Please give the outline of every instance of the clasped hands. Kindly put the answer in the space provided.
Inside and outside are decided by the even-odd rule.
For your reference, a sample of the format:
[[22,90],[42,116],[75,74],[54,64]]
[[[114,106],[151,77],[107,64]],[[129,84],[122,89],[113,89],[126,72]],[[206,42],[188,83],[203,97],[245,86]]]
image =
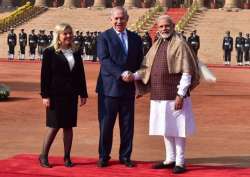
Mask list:
[[134,74],[130,71],[124,71],[121,76],[121,79],[125,82],[130,82],[134,81]]

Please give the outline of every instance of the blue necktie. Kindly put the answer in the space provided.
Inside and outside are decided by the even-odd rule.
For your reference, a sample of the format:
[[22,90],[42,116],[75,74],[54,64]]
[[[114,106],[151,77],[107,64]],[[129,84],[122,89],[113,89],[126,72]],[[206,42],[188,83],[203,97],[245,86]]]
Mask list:
[[127,50],[125,38],[125,33],[123,32],[120,33],[120,37],[122,44],[123,48],[126,54],[127,54]]

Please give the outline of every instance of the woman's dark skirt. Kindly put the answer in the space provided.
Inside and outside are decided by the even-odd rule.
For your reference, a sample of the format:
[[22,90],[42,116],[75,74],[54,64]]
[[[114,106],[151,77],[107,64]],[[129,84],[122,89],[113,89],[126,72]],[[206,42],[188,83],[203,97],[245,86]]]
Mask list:
[[46,111],[46,125],[47,127],[56,128],[65,128],[76,127],[77,125],[77,118],[78,100],[78,96],[60,96],[55,97],[51,97],[50,100],[50,106]]

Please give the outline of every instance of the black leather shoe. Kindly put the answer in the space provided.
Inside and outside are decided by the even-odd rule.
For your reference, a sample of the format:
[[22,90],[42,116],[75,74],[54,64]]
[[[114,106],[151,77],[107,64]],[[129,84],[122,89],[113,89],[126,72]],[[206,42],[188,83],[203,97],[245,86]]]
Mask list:
[[178,174],[186,172],[186,168],[181,166],[175,166],[173,170],[174,175],[175,174]]
[[69,168],[74,166],[74,165],[70,159],[64,159],[64,165],[65,167],[69,167]]
[[97,166],[101,168],[107,167],[108,165],[108,161],[104,160],[100,160],[97,162]]
[[43,155],[39,155],[39,158],[38,159],[41,167],[48,168],[52,168],[52,165],[49,164],[48,157]]
[[164,162],[160,162],[155,164],[151,167],[154,169],[165,169],[174,168],[175,166],[175,162],[174,162],[167,164],[162,163]]
[[135,167],[135,163],[128,159],[123,159],[125,160],[120,160],[120,163],[126,165],[124,166],[131,167],[129,168]]

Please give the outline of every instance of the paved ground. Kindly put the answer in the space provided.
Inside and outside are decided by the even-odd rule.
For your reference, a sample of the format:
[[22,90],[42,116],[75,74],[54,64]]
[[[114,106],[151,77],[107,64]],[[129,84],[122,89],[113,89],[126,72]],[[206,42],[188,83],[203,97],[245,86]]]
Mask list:
[[[193,164],[219,164],[237,166],[250,166],[250,121],[249,117],[250,93],[250,69],[226,68],[212,68],[219,81],[214,85],[202,84],[194,91],[192,95],[194,112],[196,117],[197,129],[197,133],[192,137],[188,139],[187,148],[186,152],[188,161]],[[10,99],[6,102],[0,102],[0,160],[17,154],[29,153],[27,154],[38,154],[40,151],[45,130],[45,110],[41,102],[39,91],[40,63],[13,63],[0,61],[0,83],[4,83],[10,86],[12,90]],[[72,151],[72,156],[97,157],[98,135],[99,135],[97,117],[96,95],[94,91],[97,75],[99,68],[98,64],[87,63],[85,67],[87,78],[89,97],[87,105],[79,109],[78,126],[74,131],[74,143]],[[134,142],[133,159],[149,161],[154,160],[161,160],[165,157],[163,142],[161,137],[156,137],[148,136],[148,122],[149,102],[148,97],[144,97],[136,101],[135,137]],[[51,155],[63,155],[63,147],[61,131],[52,146]],[[118,159],[119,138],[118,129],[116,126],[112,157]]]

